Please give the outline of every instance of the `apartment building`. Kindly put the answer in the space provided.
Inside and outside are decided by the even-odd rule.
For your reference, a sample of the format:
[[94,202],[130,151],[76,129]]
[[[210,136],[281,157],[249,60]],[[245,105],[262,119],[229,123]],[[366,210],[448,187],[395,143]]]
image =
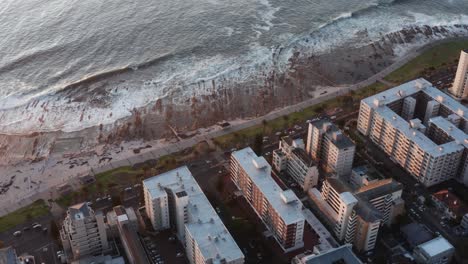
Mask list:
[[450,262],[455,252],[454,247],[443,237],[440,236],[436,238],[419,245],[413,250],[413,255],[417,263],[424,264],[446,264]]
[[[431,186],[451,178],[455,178],[468,185],[468,138],[466,134],[468,130],[468,110],[454,99],[435,88],[424,79],[417,79],[362,100],[359,112],[358,125],[358,130],[369,138],[397,163],[405,169],[420,182],[426,186]],[[410,97],[416,100],[406,100]],[[413,112],[413,117],[409,113]]]
[[345,135],[334,124],[329,121],[321,119],[323,120],[312,121],[309,125],[307,140],[306,151],[314,160],[319,161],[320,165],[327,171],[332,172],[339,176],[348,176],[351,172],[355,151],[355,144]]
[[401,214],[404,208],[404,204],[401,198],[402,189],[402,185],[390,179],[375,181],[367,185],[356,188],[352,188],[339,178],[328,177],[324,182],[321,191],[314,188],[309,191],[309,196],[330,225],[333,227],[333,232],[337,238],[341,241],[352,244],[358,250],[362,252],[370,251],[374,249],[380,228],[384,224],[391,224],[396,215]]
[[468,50],[462,50],[461,53],[458,66],[453,85],[449,90],[449,92],[455,96],[455,97],[460,99],[464,99],[468,97]]
[[104,221],[104,216],[101,211],[96,212],[86,203],[81,203],[69,207],[67,211],[67,215],[64,221],[60,234],[61,239],[64,249],[65,254],[68,259],[74,259],[76,260],[88,256],[99,255],[108,250],[109,246],[107,239],[106,228]]
[[337,179],[333,178],[328,178],[323,184],[321,192],[314,188],[312,192],[314,195],[313,200],[318,206],[321,211],[330,219],[334,226],[333,231],[338,239],[339,241],[344,241],[346,235],[346,231],[348,227],[348,222],[358,201],[356,197]]
[[185,247],[187,257],[191,264],[213,263],[237,264],[244,263],[244,256],[234,240],[213,208],[187,167],[183,166],[143,181],[144,196],[145,200],[146,212],[155,230],[164,230],[172,228],[176,232],[178,239],[182,242]]
[[292,139],[288,136],[282,138],[279,143],[279,149],[273,151],[272,160],[273,166],[277,172],[285,172],[305,191],[317,185],[319,176],[318,169],[315,162],[311,158],[304,150],[304,143],[302,139]]
[[365,201],[361,201],[355,206],[351,215],[349,216],[348,225],[346,229],[346,235],[344,241],[353,245],[358,251],[363,252],[367,252],[373,250],[375,246],[377,239],[379,230],[382,222],[382,218],[381,213],[377,210],[371,205]]
[[231,153],[231,160],[230,171],[232,180],[250,204],[258,216],[272,233],[279,244],[286,253],[304,246],[303,238],[305,219],[302,213],[302,204],[295,194],[290,190],[282,190],[271,176],[271,167],[263,157],[258,157],[250,147]]
[[115,214],[107,214],[110,215],[115,215],[116,217],[115,222],[116,220],[115,227],[118,232],[120,240],[122,244],[129,264],[147,264],[151,263],[147,256],[139,237],[137,231],[137,219],[133,217],[135,216],[133,209],[129,208],[125,208],[122,206],[115,206],[112,211]]
[[361,187],[354,191],[354,195],[356,195],[361,201],[366,201],[372,205],[375,209],[381,213],[382,219],[382,223],[389,226],[394,222],[396,217],[404,213],[404,201],[402,198],[402,192],[403,188],[402,184],[392,179],[385,179],[381,180],[375,181],[367,185]]

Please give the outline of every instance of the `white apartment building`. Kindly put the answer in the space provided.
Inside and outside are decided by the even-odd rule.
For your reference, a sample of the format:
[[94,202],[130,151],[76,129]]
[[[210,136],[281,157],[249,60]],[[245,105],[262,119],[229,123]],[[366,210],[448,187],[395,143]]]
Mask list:
[[327,120],[317,120],[309,124],[307,140],[306,151],[313,159],[318,161],[324,169],[330,172],[333,172],[339,176],[348,176],[351,172],[355,151],[355,146],[353,142],[339,130],[340,129]]
[[461,53],[457,70],[453,85],[449,90],[451,94],[458,98],[463,99],[468,97],[468,50],[462,50]]
[[106,232],[106,228],[103,214],[100,212],[95,213],[91,207],[86,203],[81,203],[69,207],[60,234],[65,253],[68,259],[74,259],[76,260],[88,256],[97,255],[101,254],[109,249]]
[[200,264],[204,263],[217,264],[239,264],[244,263],[244,256],[234,240],[213,208],[201,189],[186,166],[183,166],[143,181],[146,212],[155,230],[162,230],[173,228],[177,233],[177,237],[185,246],[187,257],[191,264]]
[[304,143],[302,139],[297,139],[293,140],[289,137],[283,137],[279,143],[279,149],[273,151],[272,163],[275,170],[281,172],[285,171],[290,176],[294,179],[294,181],[306,191],[318,184],[319,173],[316,164],[304,150]]
[[363,252],[367,252],[373,250],[375,247],[379,230],[381,225],[381,216],[379,212],[373,207],[365,202],[359,202],[355,207],[350,217],[349,218],[349,222],[346,231],[346,236],[344,241],[347,243],[351,243],[358,251]]
[[417,246],[413,251],[413,255],[417,263],[424,264],[445,264],[450,263],[451,260],[455,251],[454,247],[443,237],[440,236],[436,238]]
[[271,167],[263,157],[258,157],[250,147],[238,151],[234,151],[231,155],[231,164],[230,168],[232,180],[241,191],[256,213],[266,226],[273,234],[275,238],[284,251],[287,252],[303,247],[304,244],[303,239],[305,219],[302,213],[302,203],[291,190],[282,190],[271,176]]
[[[424,79],[418,79],[385,91],[362,100],[358,120],[358,131],[367,136],[397,163],[405,169],[420,182],[426,186],[430,186],[444,181],[451,178],[455,178],[468,185],[468,138],[466,134],[468,130],[468,110],[454,99],[435,88]],[[415,99],[416,103],[412,100],[405,100],[409,97]],[[413,117],[409,113],[414,112]]]
[[366,189],[354,194],[350,187],[346,186],[345,183],[337,178],[328,178],[323,184],[321,192],[314,188],[309,192],[309,196],[328,221],[333,227],[333,231],[338,239],[347,243],[351,243],[358,251],[365,252],[373,250],[375,246],[379,230],[385,219],[381,210],[391,212],[391,208],[387,208],[386,203],[388,199],[383,199],[384,203],[380,197],[386,197],[386,195],[379,196],[374,194],[377,190],[371,191]]

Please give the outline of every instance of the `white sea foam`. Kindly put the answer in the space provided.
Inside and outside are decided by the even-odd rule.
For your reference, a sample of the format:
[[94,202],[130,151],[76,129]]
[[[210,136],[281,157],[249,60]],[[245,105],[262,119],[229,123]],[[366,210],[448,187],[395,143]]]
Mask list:
[[[289,59],[297,50],[304,56],[325,54],[343,46],[358,47],[380,39],[384,34],[398,31],[409,26],[450,26],[449,30],[455,33],[466,33],[452,25],[459,24],[468,24],[467,15],[425,15],[421,13],[409,12],[403,15],[397,15],[386,10],[378,10],[368,14],[355,16],[351,11],[335,14],[329,22],[321,28],[315,28],[306,34],[295,35],[285,32],[278,34],[270,32],[277,26],[274,22],[281,7],[275,7],[267,0],[256,1],[255,15],[260,18],[250,25],[258,34],[251,40],[248,49],[237,56],[218,54],[201,56],[189,53],[176,59],[163,60],[154,67],[146,70],[137,68],[138,63],[133,63],[134,79],[107,88],[105,98],[88,98],[87,101],[102,99],[107,105],[95,106],[86,102],[70,101],[65,98],[55,96],[54,92],[58,91],[64,84],[58,83],[50,88],[21,95],[10,92],[7,99],[0,100],[0,125],[0,133],[19,133],[35,131],[52,131],[56,130],[73,131],[101,124],[112,124],[116,120],[131,115],[132,109],[144,106],[164,97],[170,96],[175,104],[185,105],[188,98],[214,94],[220,89],[227,89],[235,84],[248,81],[262,83],[266,75],[273,70],[280,72],[288,69]],[[413,42],[395,46],[395,54],[401,56],[410,49],[446,35],[436,35],[428,39],[422,35],[418,35]],[[220,34],[229,36],[240,35],[242,30],[230,25],[220,27]],[[270,46],[256,42],[262,34],[271,34],[277,44]],[[69,63],[68,67],[51,74],[59,77],[78,68],[81,64]],[[34,90],[28,83],[15,82],[12,87],[21,87],[25,90]],[[214,80],[215,87],[211,84]]]

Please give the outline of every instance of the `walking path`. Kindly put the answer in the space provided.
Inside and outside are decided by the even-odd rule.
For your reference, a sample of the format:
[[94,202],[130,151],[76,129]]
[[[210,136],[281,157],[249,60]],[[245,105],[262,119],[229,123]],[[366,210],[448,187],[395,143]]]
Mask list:
[[121,155],[120,159],[116,156],[112,156],[114,159],[104,165],[98,160],[91,160],[81,159],[87,164],[83,166],[70,167],[66,164],[57,165],[64,159],[58,159],[53,157],[40,163],[34,164],[28,164],[20,168],[11,168],[11,171],[1,172],[5,175],[16,173],[21,169],[24,177],[24,182],[20,181],[21,187],[16,190],[11,190],[0,200],[0,216],[4,215],[17,209],[28,205],[38,199],[44,199],[46,200],[57,197],[57,187],[64,184],[68,184],[74,187],[78,187],[79,183],[78,178],[86,175],[95,174],[124,166],[129,166],[149,160],[156,159],[166,155],[178,152],[204,141],[209,141],[214,138],[241,130],[253,126],[262,124],[263,120],[272,120],[293,113],[334,98],[363,88],[383,79],[387,75],[399,68],[426,50],[441,42],[434,43],[410,52],[397,60],[390,66],[366,80],[352,86],[339,88],[331,88],[327,93],[315,98],[309,99],[300,103],[282,108],[269,113],[263,116],[251,119],[237,124],[233,124],[227,128],[212,129],[191,138],[183,139],[177,142],[160,145],[151,149],[143,149],[141,154],[129,155]]

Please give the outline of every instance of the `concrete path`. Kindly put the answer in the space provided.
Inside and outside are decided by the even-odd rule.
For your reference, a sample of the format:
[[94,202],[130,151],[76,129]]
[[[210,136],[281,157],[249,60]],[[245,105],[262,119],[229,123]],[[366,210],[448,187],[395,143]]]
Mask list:
[[[210,142],[214,138],[241,130],[253,126],[262,124],[263,120],[272,120],[293,113],[334,98],[363,88],[383,79],[387,75],[399,68],[426,50],[441,42],[437,42],[415,50],[398,59],[390,66],[366,80],[352,86],[332,89],[327,93],[318,97],[306,100],[300,103],[282,108],[271,112],[263,116],[251,119],[239,124],[231,125],[230,127],[222,129],[215,129],[190,138],[179,140],[178,142],[133,155],[127,158],[113,160],[104,165],[100,164],[89,164],[85,167],[81,167],[68,171],[63,171],[56,169],[52,169],[47,165],[36,165],[39,166],[44,166],[43,169],[48,168],[48,171],[33,175],[35,179],[46,179],[42,177],[49,177],[50,181],[46,184],[43,184],[36,189],[29,189],[21,193],[9,194],[4,201],[0,202],[0,216],[4,215],[17,209],[28,205],[38,199],[42,199],[46,200],[56,198],[57,194],[56,187],[68,182],[73,187],[79,186],[78,177],[86,175],[92,175],[112,169],[124,166],[129,166],[152,159],[156,159],[169,154],[175,153],[204,141]],[[36,172],[41,172],[39,168]]]

